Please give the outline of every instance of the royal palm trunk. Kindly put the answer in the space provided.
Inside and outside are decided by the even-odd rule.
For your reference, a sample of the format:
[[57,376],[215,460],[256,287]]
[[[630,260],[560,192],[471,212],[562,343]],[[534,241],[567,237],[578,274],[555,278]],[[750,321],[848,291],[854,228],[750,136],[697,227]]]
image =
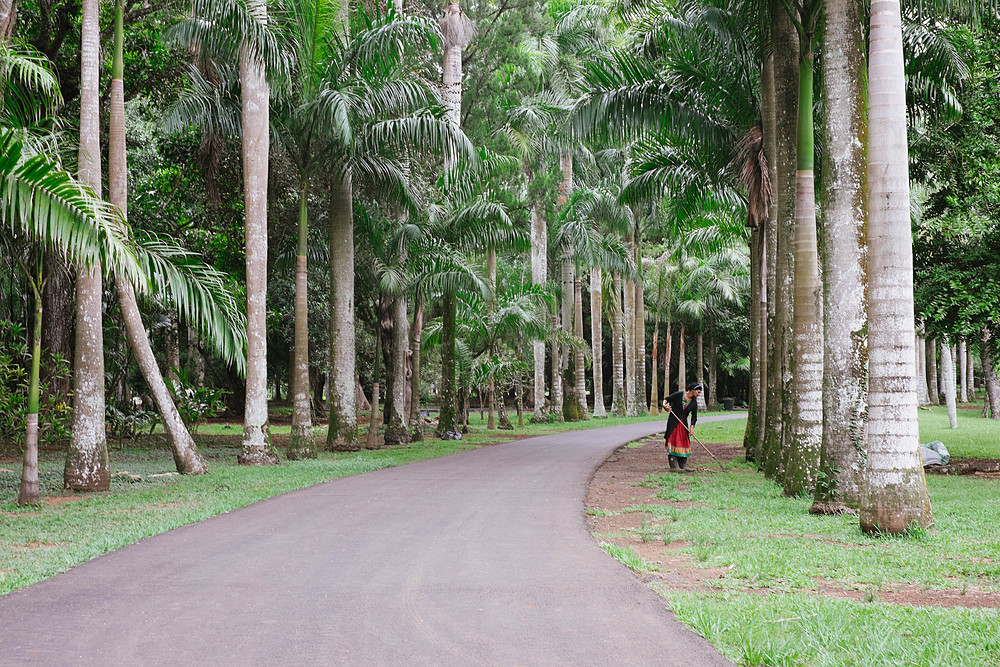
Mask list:
[[612,352],[613,382],[612,415],[617,416],[624,416],[626,411],[624,387],[623,328],[622,305],[622,283],[620,274],[616,272],[613,276],[613,281],[615,292],[615,298],[612,307]]
[[[237,461],[244,465],[264,465],[278,463],[271,446],[267,401],[267,225],[269,146],[269,93],[262,66],[245,47],[240,50],[240,71],[242,110],[242,138],[244,193],[247,312],[247,365],[246,395],[242,449]],[[257,1],[252,4],[252,10],[259,21],[266,21],[266,8],[263,2]]]
[[591,310],[591,327],[592,367],[594,394],[594,403],[593,418],[606,418],[607,414],[604,403],[603,382],[603,344],[602,321],[603,310],[602,301],[602,273],[600,267],[591,268],[590,288]]
[[406,362],[409,334],[406,298],[401,294],[393,300],[392,306],[393,338],[391,350],[391,358],[393,370],[386,392],[388,419],[385,432],[385,444],[390,445],[406,444],[410,439],[405,409],[406,397]]
[[[177,471],[183,474],[205,474],[208,469],[180,415],[164,381],[151,346],[146,329],[142,321],[133,286],[118,273],[116,280],[121,312],[130,346],[140,370],[157,406],[170,441]],[[109,143],[109,201],[120,210],[123,219],[127,219],[127,162],[124,107],[122,2],[118,2],[115,13],[115,37],[110,102]]]
[[574,349],[574,374],[577,398],[579,406],[579,418],[586,421],[589,417],[589,410],[586,398],[585,380],[584,351],[582,345],[584,341],[583,330],[582,287],[582,279],[579,275],[574,277],[574,334],[581,344]]
[[798,96],[798,36],[790,18],[781,3],[776,1],[771,2],[774,47],[775,127],[775,155],[776,177],[773,195],[776,203],[774,259],[774,298],[769,300],[775,304],[773,323],[770,329],[774,339],[773,352],[769,368],[766,416],[767,428],[763,467],[766,476],[777,481],[782,480],[786,438],[790,435],[791,402],[788,398],[790,375],[789,363],[792,346],[792,314],[794,263],[793,240],[796,181],[796,144]]
[[814,178],[813,89],[814,66],[811,34],[800,35],[799,85],[797,135],[797,162],[795,199],[793,311],[793,350],[791,388],[792,426],[785,463],[784,488],[785,494],[793,497],[813,490],[819,468],[823,429],[823,355],[822,302],[817,249]]
[[927,341],[926,347],[928,374],[928,389],[930,401],[933,405],[939,405],[940,401],[939,384],[937,362],[937,338],[932,338]]
[[39,483],[38,468],[39,414],[41,337],[43,314],[43,258],[40,254],[36,263],[36,274],[31,282],[34,293],[34,320],[32,342],[31,368],[29,378],[25,436],[21,480],[17,502],[20,507],[41,504]]
[[358,449],[357,430],[357,405],[355,387],[356,358],[354,316],[354,251],[352,181],[350,170],[331,177],[330,190],[330,345],[331,389],[329,425],[326,448],[333,451],[352,451]]
[[423,298],[418,293],[415,304],[410,346],[411,353],[410,402],[409,420],[411,433],[411,440],[418,441],[423,439],[423,421],[420,411],[420,385],[421,363],[421,342],[423,319]]
[[[543,286],[547,279],[547,235],[546,222],[537,205],[533,205],[531,212],[531,265],[532,283],[536,286]],[[541,340],[534,340],[532,344],[533,354],[533,417],[537,420],[544,420],[545,394],[545,343]]]
[[866,532],[901,533],[915,526],[925,527],[934,521],[920,457],[915,384],[912,238],[910,220],[905,84],[899,0],[873,0],[871,7],[869,62],[869,126],[880,128],[869,137],[869,311],[868,315],[870,371],[869,396],[869,445],[860,511],[860,527]]
[[953,429],[958,429],[955,377],[954,366],[951,347],[947,344],[947,339],[945,339],[942,349],[942,375],[945,387],[945,396],[950,428]]
[[823,433],[821,460],[822,481],[816,485],[814,511],[839,511],[844,507],[859,507],[862,455],[866,447],[865,411],[867,406],[867,273],[867,159],[866,55],[860,5],[852,0],[826,0],[825,13],[823,75],[823,132],[825,137],[822,232],[823,236],[824,320]]
[[[64,485],[72,490],[99,491],[108,489],[110,476],[105,427],[104,357],[102,307],[103,284],[100,266],[79,266],[77,270],[77,302],[74,359],[72,430],[64,473]],[[99,197],[102,189],[99,135],[99,79],[100,57],[98,10],[98,0],[82,0],[81,13],[80,143],[78,161],[79,179]]]
[[309,180],[304,178],[300,186],[300,200],[294,310],[294,350],[291,381],[291,391],[293,412],[289,443],[287,453],[289,459],[315,458],[317,454],[312,428],[309,377],[308,285],[308,206]]
[[966,349],[966,342],[964,337],[959,338],[957,357],[960,371],[959,378],[960,400],[964,403],[968,402],[968,369]]

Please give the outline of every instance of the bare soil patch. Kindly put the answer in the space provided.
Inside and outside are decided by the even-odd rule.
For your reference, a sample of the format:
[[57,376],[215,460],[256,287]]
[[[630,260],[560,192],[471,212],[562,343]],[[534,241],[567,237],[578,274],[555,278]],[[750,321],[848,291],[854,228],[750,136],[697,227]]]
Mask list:
[[[728,575],[730,568],[704,567],[686,549],[693,545],[677,539],[664,544],[663,529],[671,520],[637,509],[640,505],[690,506],[691,502],[672,502],[657,498],[655,489],[639,485],[651,474],[659,475],[669,471],[662,436],[651,436],[640,441],[641,446],[624,447],[614,452],[596,472],[590,483],[586,502],[590,530],[596,540],[634,549],[644,561],[655,567],[656,571],[636,575],[657,590],[703,592],[717,590],[710,583]],[[962,589],[924,589],[914,584],[886,583],[876,589],[848,589],[834,582],[820,580],[812,591],[830,597],[869,601],[878,600],[897,605],[984,608],[1000,608],[1000,593],[983,591],[971,585]],[[742,460],[744,453],[741,444],[708,445],[714,455],[722,461]],[[693,470],[701,474],[719,473],[718,467],[703,450],[692,457]],[[816,535],[791,535],[782,533],[769,536],[775,539],[793,538],[829,539]],[[757,587],[750,592],[765,595],[778,592]],[[838,544],[844,548],[857,545]]]

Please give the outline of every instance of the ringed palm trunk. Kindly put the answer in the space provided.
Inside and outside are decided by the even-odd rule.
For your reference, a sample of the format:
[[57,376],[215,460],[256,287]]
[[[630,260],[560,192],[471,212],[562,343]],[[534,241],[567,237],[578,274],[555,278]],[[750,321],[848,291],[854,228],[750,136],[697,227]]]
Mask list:
[[916,347],[915,355],[916,359],[918,402],[921,405],[928,405],[930,401],[927,378],[926,347],[926,339],[921,331],[917,336],[915,343]]
[[[543,286],[547,279],[547,235],[546,222],[537,205],[533,205],[531,212],[531,265],[532,283],[536,286]],[[532,341],[533,354],[533,419],[540,421],[544,419],[545,391],[545,343],[541,340]]]
[[[755,285],[756,295],[754,306],[756,310],[756,340],[758,344],[756,349],[758,384],[755,394],[756,403],[752,415],[754,422],[748,444],[752,451],[748,450],[748,454],[760,468],[764,455],[764,447],[767,430],[767,413],[769,380],[771,373],[769,366],[772,356],[769,351],[772,344],[769,334],[769,323],[770,305],[768,292],[773,282],[773,268],[769,260],[774,245],[773,238],[776,215],[776,200],[772,195],[766,215],[756,235],[757,245],[754,260],[758,268]],[[774,66],[773,54],[767,54],[762,64],[761,81],[761,123],[769,180],[773,186],[777,183],[776,161],[777,141],[775,134],[776,124]],[[719,396],[718,390],[714,389],[717,400]]]
[[[560,326],[563,333],[567,338],[574,334],[574,268],[569,248],[563,250],[561,262],[561,278],[562,296],[560,312]],[[568,400],[577,401],[576,390],[575,374],[566,373],[563,382],[562,400],[563,404]],[[561,373],[565,373],[570,364],[570,357],[575,354],[573,348],[568,345],[559,345],[559,365]],[[566,411],[566,405],[561,406],[564,415]],[[578,413],[578,405],[573,412]]]
[[666,341],[664,355],[663,388],[664,398],[670,394],[670,388],[669,381],[672,353],[672,321],[668,315],[667,321],[667,325],[665,333],[665,339]]
[[[84,491],[99,491],[108,489],[110,476],[105,427],[104,356],[102,310],[103,284],[100,267],[79,266],[77,273],[77,301],[74,361],[72,429],[64,474],[64,482],[67,488]],[[99,134],[99,77],[100,57],[98,13],[98,0],[83,0],[81,26],[80,141],[78,164],[80,181],[89,186],[98,197],[102,188]]]
[[823,130],[825,139],[822,232],[823,236],[824,318],[823,432],[820,467],[822,483],[817,484],[812,512],[833,512],[859,507],[862,455],[867,446],[865,420],[867,401],[867,274],[867,174],[866,147],[868,139],[866,96],[866,57],[861,7],[851,0],[826,0],[822,50],[829,55],[823,59]]
[[456,389],[455,385],[456,377],[455,350],[456,302],[454,294],[445,293],[442,299],[443,315],[441,338],[442,372],[440,399],[441,403],[437,433],[438,437],[443,437],[445,433],[457,431],[458,425],[456,418]]
[[423,422],[420,409],[421,342],[423,318],[423,298],[418,294],[416,298],[410,344],[411,354],[411,375],[410,379],[411,391],[410,413],[409,419],[411,434],[411,440],[420,441],[423,437]]
[[[644,285],[641,276],[636,285],[635,308],[636,312],[635,321],[636,375],[636,415],[640,414],[646,404],[647,399],[646,392],[646,369],[645,362],[646,358]],[[641,268],[641,254],[637,246],[636,252],[637,256],[637,263]]]
[[602,321],[603,310],[602,301],[602,270],[598,267],[593,267],[591,271],[590,294],[591,303],[592,365],[594,396],[594,405],[593,418],[607,418],[604,402],[603,385],[603,344]]
[[[262,66],[252,59],[247,49],[242,48],[239,57],[242,106],[242,140],[245,212],[245,231],[247,310],[247,370],[245,418],[241,452],[237,459],[241,465],[274,465],[278,460],[271,446],[268,417],[267,394],[267,332],[266,325],[267,303],[267,220],[269,128],[269,93]],[[258,0],[251,7],[258,20],[266,21],[266,6]]]
[[44,259],[40,252],[37,262],[35,280],[30,280],[34,293],[34,319],[32,343],[31,369],[29,379],[25,437],[21,480],[17,502],[20,507],[41,504],[38,470],[40,368],[40,360],[42,351],[41,340],[43,313],[43,275]]
[[636,416],[638,412],[636,402],[636,376],[635,313],[635,292],[634,285],[631,280],[625,279],[623,283],[624,325],[624,370],[625,412],[626,416]]
[[822,306],[817,249],[814,180],[813,86],[813,57],[811,40],[807,37],[800,56],[797,143],[797,158],[794,245],[793,368],[791,387],[792,421],[791,437],[788,444],[783,483],[785,495],[793,497],[813,490],[819,467],[823,428],[822,390],[823,372]]
[[615,298],[612,307],[612,349],[613,383],[612,412],[614,416],[625,416],[626,412],[624,385],[623,331],[622,302],[622,290],[620,274],[616,272],[613,276],[613,281],[615,292]]
[[401,295],[395,298],[392,305],[393,333],[393,340],[391,352],[394,372],[391,378],[391,384],[387,387],[388,419],[384,438],[387,445],[395,445],[406,444],[410,439],[405,409],[406,397],[406,361],[409,338],[409,326],[407,318],[407,306],[405,296]]
[[[497,258],[495,249],[489,248],[487,251],[487,279],[492,295],[488,304],[488,312],[491,319],[495,311],[496,289],[496,266]],[[495,409],[496,395],[495,378],[489,378],[488,393],[488,420],[487,429],[493,431],[496,427]],[[494,352],[493,345],[491,342],[488,352],[489,357],[492,358]]]
[[914,331],[912,242],[909,211],[908,150],[907,144],[905,86],[899,0],[873,0],[871,8],[869,79],[869,125],[881,129],[869,137],[869,200],[870,204],[869,257],[869,447],[860,511],[860,527],[866,532],[902,533],[913,526],[925,527],[934,521],[919,450],[913,347]]
[[365,449],[373,450],[380,449],[379,434],[382,412],[379,407],[380,397],[380,381],[382,354],[382,327],[380,323],[381,317],[376,325],[376,344],[373,368],[373,380],[371,406],[368,432],[365,444]]
[[308,201],[309,183],[308,178],[303,178],[300,188],[300,201],[294,310],[294,352],[291,385],[293,410],[291,430],[287,453],[288,459],[314,458],[318,455],[312,428],[309,374],[308,295],[308,266],[307,262],[308,244]]
[[[115,276],[121,311],[129,343],[140,370],[155,401],[171,443],[173,456],[177,470],[183,474],[205,474],[208,469],[180,416],[160,371],[141,317],[133,287],[120,275]],[[118,2],[115,11],[115,38],[110,101],[109,144],[109,201],[121,211],[123,218],[127,220],[127,162],[124,107],[122,2]]]
[[[697,362],[697,368],[694,379],[695,382],[704,383],[704,336],[700,328],[700,324],[697,340],[697,352],[696,356]],[[707,406],[705,396],[707,392],[703,391],[697,398],[697,405],[700,410],[705,410]]]
[[687,383],[686,357],[685,348],[685,326],[682,325],[679,332],[678,359],[678,372],[677,391],[685,391]]
[[[582,346],[574,349],[575,363],[575,380],[577,397],[579,404],[579,418],[586,421],[589,417],[589,410],[586,398],[584,353]],[[574,281],[574,335],[584,343],[583,328],[582,289],[582,276],[575,276]]]
[[707,406],[711,408],[718,405],[717,370],[717,348],[715,336],[710,334],[709,342],[708,365],[708,378],[707,391],[705,392],[708,396]]
[[942,375],[944,379],[946,404],[947,407],[950,429],[958,429],[955,377],[954,366],[951,347],[947,343],[946,338],[942,347]]
[[330,272],[331,284],[330,307],[330,344],[331,388],[329,424],[326,446],[331,451],[353,451],[358,449],[357,428],[357,405],[355,387],[356,358],[354,316],[354,255],[352,178],[349,168],[341,174],[332,176],[330,187]]
[[793,243],[796,179],[796,146],[793,139],[796,135],[798,98],[798,36],[789,16],[780,2],[771,0],[774,44],[775,140],[776,186],[774,190],[776,240],[774,244],[774,298],[770,300],[775,306],[771,330],[774,340],[771,363],[769,370],[766,415],[767,429],[762,469],[767,477],[778,481],[782,479],[785,441],[790,431],[788,420],[791,405],[787,395],[790,376],[789,362],[792,340],[792,311],[794,263]]
[[659,414],[659,399],[657,371],[658,344],[659,330],[659,319],[657,318],[654,327],[654,333],[652,343],[651,376],[652,378],[649,405],[649,414],[655,416]]

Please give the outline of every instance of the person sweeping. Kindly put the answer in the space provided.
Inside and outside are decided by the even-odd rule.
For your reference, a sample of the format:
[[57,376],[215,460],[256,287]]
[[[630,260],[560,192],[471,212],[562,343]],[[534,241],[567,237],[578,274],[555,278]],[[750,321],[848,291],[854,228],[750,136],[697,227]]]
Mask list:
[[[697,419],[697,399],[704,387],[699,383],[688,384],[687,390],[674,392],[663,400],[663,408],[670,411],[665,433],[665,444],[668,454],[669,469],[686,469],[688,459],[691,453],[691,447],[689,434],[693,432]],[[683,424],[683,428],[677,428],[678,424]]]

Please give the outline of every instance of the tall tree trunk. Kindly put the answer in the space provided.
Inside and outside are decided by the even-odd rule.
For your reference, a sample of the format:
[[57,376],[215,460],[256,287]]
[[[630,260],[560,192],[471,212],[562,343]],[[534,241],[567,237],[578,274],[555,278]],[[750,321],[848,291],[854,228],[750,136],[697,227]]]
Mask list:
[[773,323],[769,330],[773,335],[774,342],[768,381],[765,453],[762,461],[765,476],[778,481],[782,479],[785,444],[790,432],[789,418],[792,407],[788,398],[791,375],[789,365],[792,346],[792,314],[794,263],[793,240],[796,181],[796,138],[798,99],[798,35],[781,1],[771,0],[772,30],[774,46],[775,126],[775,155],[776,177],[774,191],[775,204],[774,297],[768,300],[774,304]]
[[[550,385],[551,389],[550,400],[550,414],[560,415],[563,401],[563,392],[562,379],[560,367],[560,347],[558,341],[553,339],[550,346]],[[550,316],[552,331],[557,332],[560,330],[559,317],[557,313]]]
[[936,338],[930,338],[926,346],[927,356],[927,364],[929,369],[928,378],[928,388],[930,396],[930,402],[934,405],[940,405],[939,381],[938,377],[937,358],[937,349],[938,347]]
[[449,432],[456,432],[458,428],[458,423],[456,419],[456,386],[455,337],[456,299],[454,295],[447,293],[442,298],[443,317],[441,339],[442,372],[440,398],[441,403],[437,431],[438,437],[442,437]]
[[[376,342],[373,367],[373,380],[371,406],[368,431],[364,448],[371,450],[380,449],[380,444],[379,432],[382,413],[379,407],[380,397],[380,382],[382,355],[382,346],[383,330],[379,321],[376,325]],[[383,295],[376,310],[381,313],[384,296]]]
[[356,451],[359,447],[357,432],[357,403],[355,389],[356,363],[354,289],[354,239],[352,175],[348,168],[342,173],[331,176],[330,189],[330,337],[331,397],[326,449],[334,451]]
[[921,331],[917,334],[916,345],[916,355],[917,379],[918,405],[928,405],[930,402],[927,379],[926,346],[926,339]]
[[659,326],[659,318],[654,324],[654,332],[652,344],[651,367],[651,376],[652,380],[651,384],[649,406],[649,414],[655,416],[659,415],[659,399],[657,370]]
[[613,383],[612,414],[617,417],[624,416],[626,411],[624,384],[623,325],[622,302],[622,282],[620,274],[616,272],[613,277],[615,296],[612,306],[612,349]]
[[585,373],[585,357],[582,345],[585,341],[583,331],[582,286],[582,276],[575,276],[574,281],[574,333],[581,345],[575,348],[574,352],[575,362],[575,370],[574,374],[579,411],[579,419],[584,420],[589,419],[589,409],[586,398]]
[[[182,420],[161,374],[140,314],[133,286],[118,273],[116,280],[122,318],[125,325],[128,341],[140,370],[153,396],[170,440],[176,468],[181,474],[204,474],[209,470]],[[110,102],[108,177],[110,202],[119,209],[124,220],[128,220],[127,197],[127,166],[123,74],[123,5],[120,0],[115,7],[115,33]]]
[[823,194],[824,212],[822,216],[824,297],[823,404],[822,448],[820,467],[822,483],[816,485],[813,512],[839,511],[844,507],[859,507],[862,457],[867,446],[865,418],[867,403],[867,300],[865,267],[867,263],[867,160],[866,56],[861,6],[851,0],[826,0],[822,50],[829,55],[823,59],[823,130],[826,149],[823,154]]
[[606,418],[607,414],[604,402],[603,383],[603,346],[602,319],[603,315],[602,294],[602,270],[598,267],[593,267],[591,271],[590,294],[591,304],[592,364],[594,404],[593,418]]
[[[757,234],[758,242],[756,259],[758,266],[756,307],[757,311],[757,334],[758,348],[756,353],[759,371],[759,386],[756,395],[757,403],[753,413],[754,427],[753,437],[748,444],[753,447],[752,460],[760,466],[762,462],[767,428],[768,388],[772,373],[769,365],[773,355],[769,352],[772,342],[768,332],[773,320],[769,320],[772,306],[769,301],[769,292],[773,292],[773,265],[770,261],[774,247],[774,232],[777,209],[776,198],[772,195],[766,216]],[[768,178],[773,188],[777,183],[777,152],[774,66],[773,54],[767,54],[762,64],[761,87],[761,117],[764,148],[767,159]],[[716,400],[721,396],[715,388]]]
[[671,393],[669,380],[672,356],[672,321],[668,315],[665,336],[664,364],[663,377],[663,389],[664,399]]
[[411,367],[410,386],[411,397],[409,419],[411,434],[411,440],[420,441],[423,437],[423,421],[420,411],[421,342],[423,319],[423,297],[418,293],[415,303],[410,345],[411,353]]
[[942,348],[942,375],[944,379],[945,389],[945,396],[950,428],[953,429],[958,429],[955,376],[952,349],[948,344],[948,339],[944,337]]
[[816,200],[814,186],[814,154],[813,88],[814,60],[811,28],[804,26],[805,33],[800,35],[799,85],[797,136],[797,158],[794,245],[793,326],[792,423],[783,481],[785,495],[793,497],[813,490],[819,468],[823,433],[823,355],[822,304],[816,229]]
[[[105,424],[104,358],[102,310],[103,283],[100,266],[81,266],[77,270],[77,300],[73,395],[72,428],[63,481],[68,488],[85,491],[99,491],[108,489],[110,479]],[[80,182],[90,187],[99,197],[102,190],[99,105],[100,31],[98,16],[99,6],[98,0],[82,0],[81,37],[80,134],[78,165]]]
[[386,445],[397,445],[409,442],[410,436],[407,424],[407,414],[405,410],[406,396],[406,368],[409,333],[406,298],[401,294],[395,298],[392,305],[393,334],[392,349],[392,358],[393,372],[386,396],[389,417],[386,425],[385,440]]
[[1000,420],[1000,379],[997,374],[995,362],[993,336],[989,329],[983,329],[980,348],[982,366],[984,375],[985,403],[989,409],[989,419]]
[[685,335],[686,326],[682,324],[679,333],[678,356],[678,376],[677,391],[685,391],[688,383],[688,376],[686,366]]
[[708,366],[708,382],[706,394],[709,396],[707,407],[712,408],[718,405],[717,372],[717,349],[715,335],[709,334],[709,341]]
[[[547,234],[546,221],[537,205],[533,205],[531,211],[531,272],[533,285],[538,286],[544,285],[547,279]],[[533,419],[540,421],[544,419],[545,397],[545,343],[541,340],[534,340],[532,344],[533,350]]]
[[[560,262],[562,295],[560,306],[560,327],[564,336],[568,338],[574,334],[574,268],[569,249],[563,249],[561,263]],[[560,372],[563,376],[562,395],[562,404],[571,399],[577,401],[575,377],[566,373],[570,360],[570,356],[575,354],[571,346],[563,344],[559,346],[559,364]],[[560,405],[560,408],[565,415],[565,405]]]
[[[758,430],[759,419],[758,415],[762,405],[761,363],[763,358],[760,335],[764,328],[761,323],[761,303],[760,294],[762,264],[761,259],[762,239],[767,221],[763,221],[760,227],[751,231],[750,242],[750,304],[751,308],[750,325],[750,380],[747,422],[744,434],[744,448],[748,462],[757,462],[757,444],[761,434]],[[706,393],[715,391],[715,384],[712,380]],[[714,405],[714,397],[709,395],[708,404]]]
[[[645,406],[647,401],[646,390],[646,369],[645,365],[646,353],[646,347],[645,340],[646,336],[645,317],[644,289],[642,276],[636,283],[635,310],[636,382],[636,415],[640,414]],[[641,255],[637,244],[637,264],[641,267]]]
[[635,291],[633,282],[626,278],[623,282],[623,296],[622,301],[624,305],[623,315],[624,319],[624,371],[625,415],[631,417],[638,415],[638,407],[636,403],[636,360],[635,331]]
[[[266,326],[267,302],[267,213],[269,130],[269,91],[262,67],[244,46],[240,52],[240,75],[242,94],[242,140],[244,189],[247,310],[247,383],[242,450],[238,457],[240,465],[275,465],[279,461],[271,446],[267,400],[267,331]],[[260,0],[255,0],[250,7],[259,22],[266,21],[266,5]]]
[[[488,315],[491,319],[495,312],[496,294],[496,267],[497,257],[495,248],[489,248],[487,251],[487,282],[490,287],[491,295],[490,300],[487,305],[488,309]],[[496,427],[495,409],[496,395],[495,378],[490,377],[488,385],[488,420],[487,429],[493,431]],[[492,342],[487,352],[489,358],[492,360],[495,352]]]
[[44,257],[40,253],[36,263],[36,274],[33,280],[29,280],[34,292],[33,306],[34,312],[32,343],[31,368],[29,378],[26,423],[21,482],[17,501],[19,506],[41,505],[38,468],[39,413],[41,342],[43,315],[43,297],[44,283],[43,279]]
[[317,454],[311,419],[311,403],[309,395],[309,362],[308,291],[308,205],[309,183],[308,178],[303,178],[300,188],[297,260],[294,305],[294,352],[292,368],[291,389],[293,414],[287,456],[292,460],[303,458],[315,458]]
[[[697,369],[694,380],[695,381],[704,385],[704,344],[703,339],[704,337],[699,324],[699,332],[697,338]],[[697,403],[699,410],[705,410],[707,407],[705,396],[707,392],[703,391],[697,398]]]
[[923,528],[933,522],[931,506],[918,449],[919,441],[915,387],[912,239],[910,221],[905,85],[899,0],[873,0],[871,10],[869,77],[869,126],[880,130],[869,137],[869,347],[870,369],[869,402],[869,447],[860,513],[860,526],[865,532],[902,533],[915,525]]
[[958,350],[957,355],[960,373],[959,381],[960,395],[960,399],[962,403],[968,403],[968,369],[966,349],[966,338],[960,337],[958,343]]
[[0,0],[0,41],[5,41],[10,39],[13,35],[16,24],[17,12],[17,5],[16,0]]

